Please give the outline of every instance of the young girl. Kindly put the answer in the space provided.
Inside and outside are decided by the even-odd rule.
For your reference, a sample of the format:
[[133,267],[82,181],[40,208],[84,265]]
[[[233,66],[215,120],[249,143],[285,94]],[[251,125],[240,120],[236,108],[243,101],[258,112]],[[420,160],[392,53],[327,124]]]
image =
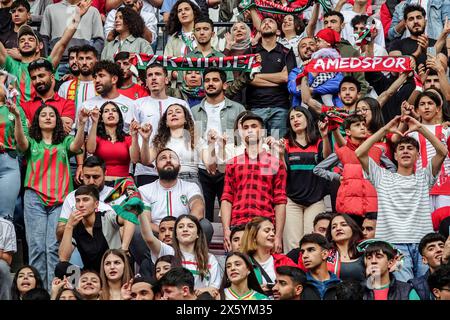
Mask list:
[[83,300],[83,298],[80,294],[76,289],[62,288],[61,288],[57,294],[54,300]]
[[21,300],[24,294],[32,289],[37,288],[43,288],[43,282],[37,269],[30,265],[24,265],[17,271],[14,277],[12,286],[11,291],[11,300]]
[[100,300],[100,295],[102,291],[102,281],[100,276],[97,271],[89,270],[82,270],[77,286],[78,291],[84,300]]
[[162,242],[154,236],[148,217],[144,214],[140,214],[139,219],[141,226],[141,232],[143,237],[151,251],[152,261],[156,261],[160,257],[166,255],[174,255],[177,262],[183,267],[187,269],[194,275],[196,294],[198,296],[207,291],[214,299],[218,296],[221,280],[219,265],[217,260],[214,255],[209,254],[205,235],[197,219],[191,215],[182,215],[177,218],[174,228],[174,232],[173,247]]
[[95,155],[103,159],[106,165],[106,173],[105,180],[107,185],[113,186],[115,181],[121,178],[128,177],[129,173],[130,162],[136,164],[139,160],[139,148],[137,136],[137,122],[132,122],[130,128],[130,135],[125,134],[123,130],[124,122],[122,113],[116,103],[110,101],[104,103],[99,110],[95,109],[91,112],[92,126],[88,135],[86,146],[87,152]]
[[15,117],[15,136],[18,150],[24,153],[27,161],[27,168],[25,176],[24,211],[24,217],[29,254],[30,264],[36,267],[44,281],[44,288],[50,288],[54,273],[55,267],[58,262],[58,243],[56,237],[56,227],[64,199],[73,188],[69,160],[71,156],[82,152],[81,148],[84,143],[84,128],[89,116],[87,109],[81,109],[78,118],[78,130],[76,136],[66,136],[61,118],[56,108],[44,105],[38,108],[34,116],[29,132],[29,136],[25,135],[20,118],[20,111],[15,105],[9,104],[9,110]]
[[239,252],[232,252],[227,257],[225,261],[225,270],[222,282],[220,293],[221,300],[268,300],[268,299],[257,280],[252,264],[247,256]]
[[323,199],[327,192],[326,180],[314,174],[312,169],[332,152],[329,140],[327,136],[327,124],[319,122],[320,128],[320,137],[318,127],[314,122],[312,115],[308,109],[301,107],[294,107],[289,110],[287,122],[288,133],[281,142],[281,157],[286,161],[287,175],[287,190],[288,202],[286,206],[286,219],[283,236],[284,251],[287,252],[297,247],[299,242],[303,235],[312,232],[314,219],[317,214],[325,211],[325,205]]
[[108,249],[103,256],[101,265],[100,276],[103,284],[101,296],[100,294],[101,300],[121,300],[121,289],[124,284],[130,281],[133,276],[128,259],[124,251],[119,249]]
[[342,280],[356,280],[360,282],[366,280],[364,260],[357,248],[358,243],[363,239],[362,231],[356,222],[347,214],[337,214],[331,219],[329,228],[327,230],[327,238],[332,245],[332,249],[329,254],[328,261],[328,270],[334,273]]
[[155,263],[155,270],[154,272],[155,278],[158,282],[176,263],[175,258],[173,255],[165,255],[158,258]]

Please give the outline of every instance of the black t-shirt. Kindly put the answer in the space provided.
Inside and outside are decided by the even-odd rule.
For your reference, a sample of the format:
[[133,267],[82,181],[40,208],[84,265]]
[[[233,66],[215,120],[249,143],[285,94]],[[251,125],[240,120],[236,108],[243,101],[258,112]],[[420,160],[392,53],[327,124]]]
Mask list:
[[[256,87],[249,84],[247,90],[247,104],[251,109],[256,108],[281,107],[288,109],[290,107],[289,94],[287,87],[287,84],[281,84],[276,87]],[[263,48],[261,44],[252,47],[250,53],[257,54],[258,52],[261,56],[261,73],[274,73],[281,72],[286,65],[288,73],[296,66],[295,56],[292,50],[285,47],[277,42],[276,47],[269,52]]]
[[[392,43],[390,49],[390,51],[401,51],[403,55],[411,55],[417,50],[418,46],[418,42],[409,37],[407,38],[401,39]],[[416,60],[416,63],[417,67],[421,64],[425,64],[426,62],[427,57],[427,53],[422,52]],[[430,48],[434,46],[436,42],[437,41],[433,39],[429,39],[429,42],[428,47]],[[443,50],[440,52],[443,54],[447,57],[447,49],[445,45],[444,44]]]
[[12,25],[12,20],[10,11],[10,7],[6,8],[0,8],[0,34],[3,34],[9,30],[11,30],[10,29]]

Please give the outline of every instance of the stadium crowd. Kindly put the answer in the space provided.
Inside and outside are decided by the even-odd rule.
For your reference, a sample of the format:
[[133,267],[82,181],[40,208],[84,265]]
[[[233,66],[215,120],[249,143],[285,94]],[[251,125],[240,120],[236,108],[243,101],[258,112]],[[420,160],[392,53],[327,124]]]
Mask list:
[[[0,300],[450,300],[450,104],[449,62],[450,2],[438,0],[5,0],[0,0]],[[373,64],[373,69],[355,65],[355,60]]]

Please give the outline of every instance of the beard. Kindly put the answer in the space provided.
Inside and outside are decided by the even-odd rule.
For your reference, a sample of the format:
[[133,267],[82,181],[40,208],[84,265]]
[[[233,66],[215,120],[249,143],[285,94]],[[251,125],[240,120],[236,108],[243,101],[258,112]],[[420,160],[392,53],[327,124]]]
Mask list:
[[416,37],[421,35],[424,34],[425,28],[426,27],[422,27],[421,29],[417,31],[413,31],[408,29],[410,32],[410,34]]
[[214,98],[218,96],[223,91],[221,90],[216,89],[215,91],[211,92],[209,92],[205,90],[206,97],[207,96],[211,98]]
[[30,51],[26,52],[19,49],[20,54],[24,57],[31,57],[35,55],[36,54],[36,50],[32,51]]
[[86,77],[92,75],[93,70],[92,70],[88,68],[87,70],[83,70],[82,67],[79,71],[80,74]]
[[165,180],[170,181],[175,180],[177,179],[180,168],[180,166],[176,167],[175,168],[175,165],[173,169],[165,170],[167,169],[157,169],[160,180]]
[[43,84],[36,87],[35,88],[36,92],[41,95],[47,94],[50,89],[52,84],[50,83],[52,82],[48,82],[48,83]]
[[78,67],[75,69],[74,70],[71,66],[70,68],[70,73],[75,76],[79,76],[81,72],[79,68]]
[[346,106],[351,106],[355,104],[357,100],[358,99],[354,99],[350,100],[350,102],[348,102],[344,100],[342,100],[342,103]]
[[111,83],[107,84],[105,84],[101,86],[102,90],[101,88],[97,93],[101,95],[105,95],[109,93],[109,91],[110,93],[113,87]]
[[261,32],[261,36],[264,38],[269,38],[275,36],[276,36],[276,31],[264,31],[266,32]]

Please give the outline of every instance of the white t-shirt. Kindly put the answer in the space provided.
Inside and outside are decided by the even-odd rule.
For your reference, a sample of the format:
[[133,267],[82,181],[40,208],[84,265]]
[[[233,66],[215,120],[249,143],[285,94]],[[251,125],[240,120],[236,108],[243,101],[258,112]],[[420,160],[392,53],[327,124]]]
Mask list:
[[221,119],[220,114],[223,109],[225,106],[225,100],[220,103],[216,105],[209,104],[207,101],[205,101],[204,108],[207,114],[207,123],[206,134],[211,129],[213,129],[220,134],[222,133]]
[[197,143],[194,149],[191,149],[190,142],[185,142],[189,140],[187,140],[183,137],[179,138],[175,138],[171,137],[166,145],[166,147],[171,149],[176,152],[180,160],[180,166],[181,164],[180,172],[198,173],[198,168],[201,163],[201,159],[200,155],[206,144],[202,138],[198,139]]
[[[135,114],[136,121],[142,124],[150,123],[152,127],[152,133],[150,139],[150,145],[157,131],[159,122],[160,119],[169,106],[173,104],[179,104],[185,107],[190,110],[188,104],[183,100],[172,97],[168,97],[165,99],[156,99],[149,96],[135,100],[136,107]],[[135,169],[134,176],[145,175],[149,175],[158,176],[156,168],[152,168],[147,166],[142,165],[141,163],[137,163]],[[142,147],[142,138],[139,134],[138,138],[139,146]]]
[[[112,101],[116,103],[119,107],[122,113],[123,118],[124,122],[124,131],[129,134],[129,128],[132,121],[135,116],[135,112],[136,106],[135,101],[121,94],[119,96],[113,99],[106,99],[100,96],[95,96],[95,97],[85,101],[81,106],[87,109],[92,111],[96,106],[99,110],[103,104],[108,101]],[[89,118],[85,131],[89,132],[92,125],[91,119]]]
[[151,222],[158,225],[163,218],[167,216],[172,216],[177,217],[183,214],[190,214],[189,201],[195,196],[199,196],[203,198],[201,191],[198,185],[194,183],[178,179],[176,185],[171,188],[165,188],[161,185],[159,180],[149,184],[139,187],[139,191],[141,195],[145,205],[149,207],[151,212],[152,220]]
[[[75,190],[68,194],[64,201],[59,218],[59,222],[67,222],[72,212],[76,211],[76,205],[75,194],[76,190]],[[124,196],[114,201],[107,205],[104,201],[113,189],[113,188],[105,185],[99,193],[99,202],[98,211],[106,211],[113,210],[111,206],[115,204],[119,204],[124,198]]]
[[[195,283],[194,284],[194,288],[197,289],[208,287],[213,287],[219,289],[221,284],[222,278],[218,262],[215,256],[209,253],[208,263],[209,275],[202,280],[198,274],[197,269],[197,264],[196,260],[195,255],[185,252],[181,252],[184,258],[182,261],[182,266],[191,272],[194,276]],[[151,256],[154,264],[158,258],[165,255],[174,255],[175,253],[173,248],[165,243],[161,242],[161,249],[158,256],[155,256],[152,251]]]
[[423,236],[433,231],[431,216],[431,204],[429,194],[430,190],[437,180],[432,174],[432,165],[429,161],[427,168],[418,168],[414,174],[409,176],[404,176],[397,173],[393,173],[377,165],[376,162],[369,158],[369,174],[364,172],[365,177],[369,179],[376,189],[378,197],[378,215],[375,238],[397,244],[406,244],[410,243],[415,244],[419,243]]
[[2,251],[8,253],[14,253],[17,251],[16,236],[14,225],[10,221],[0,217],[0,251]]
[[[275,283],[276,277],[274,262],[274,260],[273,256],[270,256],[270,258],[264,262],[263,263],[259,263],[260,265],[264,270],[270,278],[272,280],[271,283]],[[268,283],[264,276],[262,276],[262,284],[266,284]]]

